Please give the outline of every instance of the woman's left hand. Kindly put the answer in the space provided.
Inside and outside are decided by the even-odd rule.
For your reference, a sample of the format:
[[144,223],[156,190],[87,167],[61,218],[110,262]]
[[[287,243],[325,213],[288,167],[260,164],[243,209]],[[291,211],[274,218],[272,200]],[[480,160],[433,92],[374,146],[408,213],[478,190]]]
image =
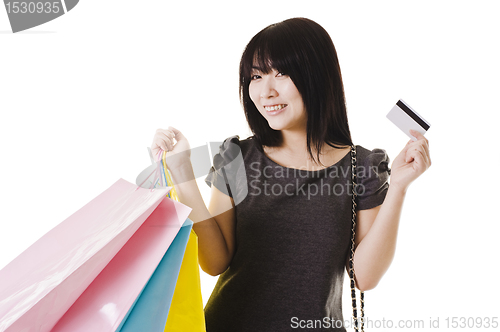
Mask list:
[[429,151],[429,141],[421,134],[413,130],[410,130],[410,134],[417,138],[417,141],[410,140],[405,147],[394,160],[391,169],[391,176],[390,185],[398,187],[405,192],[410,184],[431,166],[431,161]]

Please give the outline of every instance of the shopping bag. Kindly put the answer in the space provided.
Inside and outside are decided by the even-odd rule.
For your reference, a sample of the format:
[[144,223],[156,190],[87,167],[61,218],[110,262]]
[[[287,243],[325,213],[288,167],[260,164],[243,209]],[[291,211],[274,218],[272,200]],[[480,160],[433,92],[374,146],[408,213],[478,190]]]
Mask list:
[[191,233],[192,221],[188,219],[179,232],[163,258],[146,286],[130,310],[127,316],[117,330],[117,332],[130,332],[143,331],[160,332],[164,330],[165,325],[176,287],[176,283],[180,282],[179,272],[185,253],[187,243]]
[[198,257],[198,240],[195,231],[191,232],[184,256],[167,321],[164,332],[182,332],[186,331],[197,332],[202,332],[206,331],[200,280]]
[[[89,331],[102,332],[107,331],[111,332],[117,330],[152,275],[181,228],[180,220],[185,220],[191,210],[178,202],[165,198],[144,223],[75,302],[51,331],[56,332],[85,332]],[[182,260],[182,252],[178,261]],[[175,273],[176,279],[179,267]],[[182,213],[179,218],[178,212]]]
[[[176,235],[189,214],[190,209],[165,197],[170,188],[151,190],[140,188],[121,179],[74,214],[50,231],[0,271],[0,331],[50,331],[98,276],[105,270],[111,271],[123,265],[125,260],[119,252],[154,211],[164,202],[168,205],[176,204],[168,227],[171,239],[167,247]],[[136,294],[130,296],[116,307],[114,302],[107,302],[108,306],[102,306],[97,313],[108,320],[108,329],[101,331],[114,331],[113,324],[119,325],[163,256],[165,247],[157,262],[149,263],[154,268],[149,272],[145,272],[146,278]],[[122,259],[117,259],[112,267],[106,267],[115,256]],[[134,254],[134,246],[129,246],[128,252]]]

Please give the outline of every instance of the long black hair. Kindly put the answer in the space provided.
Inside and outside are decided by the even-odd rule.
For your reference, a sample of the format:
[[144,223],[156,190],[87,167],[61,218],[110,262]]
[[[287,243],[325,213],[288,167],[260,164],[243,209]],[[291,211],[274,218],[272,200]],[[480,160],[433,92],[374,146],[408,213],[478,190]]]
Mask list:
[[255,61],[265,74],[270,73],[274,69],[289,76],[297,88],[303,100],[307,114],[307,150],[314,161],[311,146],[315,146],[318,160],[324,142],[337,149],[352,144],[347,116],[344,91],[340,68],[335,47],[327,31],[314,21],[304,18],[293,18],[266,27],[251,39],[245,49],[240,62],[240,70],[239,93],[247,121],[259,148],[263,151],[262,145],[271,147],[280,146],[283,139],[280,131],[272,129],[251,100],[249,94],[252,67]]

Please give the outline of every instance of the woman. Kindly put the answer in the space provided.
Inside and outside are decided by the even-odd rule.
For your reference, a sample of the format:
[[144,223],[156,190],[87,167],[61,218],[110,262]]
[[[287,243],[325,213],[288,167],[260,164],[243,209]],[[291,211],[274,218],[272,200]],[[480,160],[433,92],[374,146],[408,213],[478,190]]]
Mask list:
[[[194,209],[190,216],[199,239],[199,262],[202,269],[210,275],[221,275],[205,308],[207,331],[288,331],[292,328],[304,327],[306,322],[318,320],[331,324],[321,324],[322,328],[337,326],[338,331],[346,331],[336,323],[343,322],[341,304],[342,286],[351,237],[350,154],[351,139],[347,118],[341,73],[335,49],[328,33],[315,22],[302,18],[294,18],[266,27],[247,44],[240,63],[240,94],[247,121],[254,135],[241,141],[237,135],[226,139],[214,157],[214,166],[205,181],[211,186],[211,200],[207,210],[196,184],[189,156],[189,143],[180,131],[172,127],[157,130],[152,146],[153,152],[168,151],[167,160],[180,201]],[[428,142],[421,134],[414,132],[417,141],[409,141],[393,162],[391,171],[385,151],[378,149],[370,151],[360,146],[356,146],[359,184],[354,262],[357,289],[365,291],[376,286],[393,259],[401,210],[408,186],[430,166]],[[391,172],[391,185],[386,183]],[[235,162],[242,157],[243,163]]]

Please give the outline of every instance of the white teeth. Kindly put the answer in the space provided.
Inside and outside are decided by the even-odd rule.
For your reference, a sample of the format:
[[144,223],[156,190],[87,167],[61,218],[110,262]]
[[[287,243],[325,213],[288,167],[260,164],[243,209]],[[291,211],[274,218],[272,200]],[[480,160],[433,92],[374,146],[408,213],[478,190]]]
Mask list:
[[284,104],[279,105],[270,107],[266,106],[265,109],[268,111],[272,111],[279,110],[287,106]]

